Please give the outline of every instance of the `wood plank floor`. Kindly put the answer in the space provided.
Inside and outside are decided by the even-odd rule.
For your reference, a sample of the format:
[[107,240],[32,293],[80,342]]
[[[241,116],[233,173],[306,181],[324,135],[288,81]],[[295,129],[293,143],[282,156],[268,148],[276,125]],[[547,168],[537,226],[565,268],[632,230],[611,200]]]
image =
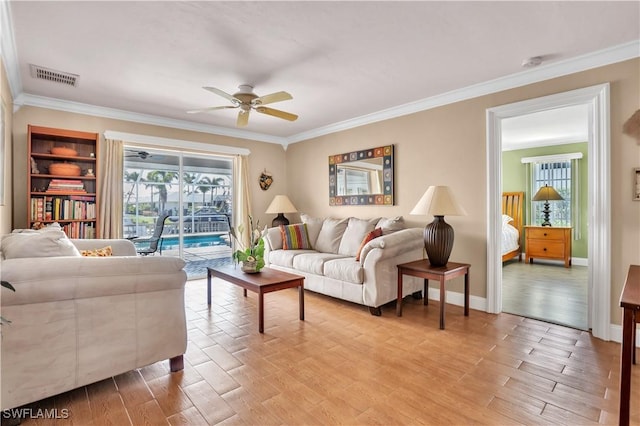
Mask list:
[[503,278],[502,294],[503,298],[503,311],[529,318],[538,319],[583,330],[588,330],[588,267],[572,265],[569,269],[562,264],[543,263],[538,261],[533,264],[514,260],[505,263],[502,270]]
[[[205,425],[209,424],[250,425],[307,425],[483,424],[500,425],[581,424],[617,424],[620,344],[594,339],[586,332],[507,314],[493,315],[473,310],[464,318],[462,307],[447,305],[446,330],[438,330],[439,304],[422,305],[422,301],[406,299],[402,318],[396,318],[393,305],[384,308],[382,317],[371,316],[366,308],[306,291],[306,321],[298,321],[298,290],[285,290],[265,295],[265,334],[257,333],[257,298],[252,292],[244,299],[241,289],[215,278],[212,308],[207,308],[205,279],[187,282],[187,308],[189,341],[184,370],[170,375],[167,360],[29,405],[34,409],[69,409],[69,418],[63,420],[27,419],[22,424],[91,425]],[[631,423],[640,424],[640,366],[633,367]]]

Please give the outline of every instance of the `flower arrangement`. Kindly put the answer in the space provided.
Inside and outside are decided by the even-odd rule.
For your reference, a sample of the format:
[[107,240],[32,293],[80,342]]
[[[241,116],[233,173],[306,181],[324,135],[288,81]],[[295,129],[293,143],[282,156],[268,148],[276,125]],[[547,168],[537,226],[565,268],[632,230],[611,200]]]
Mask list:
[[254,224],[252,216],[248,216],[249,224],[249,243],[246,247],[243,241],[243,237],[245,229],[244,225],[240,224],[237,229],[231,228],[230,233],[236,241],[238,249],[234,252],[232,256],[238,263],[242,262],[244,272],[258,272],[265,266],[264,257],[264,241],[262,237],[267,228],[266,225],[261,232],[259,221]]

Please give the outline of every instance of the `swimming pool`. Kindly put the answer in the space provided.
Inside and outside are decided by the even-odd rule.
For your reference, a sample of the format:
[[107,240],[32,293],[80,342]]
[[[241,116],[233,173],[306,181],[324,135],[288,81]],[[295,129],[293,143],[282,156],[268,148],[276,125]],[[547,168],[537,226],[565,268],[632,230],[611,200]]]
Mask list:
[[[184,244],[184,248],[206,247],[219,246],[229,246],[228,239],[228,235],[226,234],[205,234],[185,235],[183,238]],[[170,235],[168,236],[163,236],[162,250],[177,250],[179,243],[179,235]],[[135,244],[139,247],[148,247],[148,243],[142,242]]]

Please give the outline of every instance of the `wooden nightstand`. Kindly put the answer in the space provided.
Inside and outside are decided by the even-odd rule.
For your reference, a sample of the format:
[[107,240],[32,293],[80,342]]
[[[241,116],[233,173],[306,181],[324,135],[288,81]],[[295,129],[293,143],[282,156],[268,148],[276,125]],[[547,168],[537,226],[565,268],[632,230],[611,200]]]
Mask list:
[[553,227],[531,226],[525,226],[525,250],[526,262],[532,263],[533,258],[546,259],[556,259],[563,260],[566,268],[570,267],[571,263],[571,227]]

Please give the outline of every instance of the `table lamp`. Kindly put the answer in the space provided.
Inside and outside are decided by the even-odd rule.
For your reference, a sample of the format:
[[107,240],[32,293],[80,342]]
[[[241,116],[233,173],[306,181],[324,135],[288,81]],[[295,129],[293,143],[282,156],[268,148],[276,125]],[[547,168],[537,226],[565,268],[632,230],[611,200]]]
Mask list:
[[546,185],[540,188],[532,199],[532,201],[545,201],[543,211],[544,219],[541,226],[552,226],[549,220],[550,211],[549,206],[549,200],[563,200],[563,197],[551,186]]
[[454,238],[454,232],[452,227],[444,221],[444,215],[466,215],[466,211],[457,203],[449,187],[445,186],[430,186],[410,213],[413,215],[433,215],[435,220],[431,223],[426,225],[424,232],[424,241],[425,247],[429,261],[432,266],[445,266],[447,263],[452,250]]
[[272,226],[275,227],[282,225],[288,225],[289,221],[284,215],[284,213],[295,213],[298,211],[295,207],[291,202],[286,195],[276,195],[266,211],[267,214],[277,214],[277,217],[273,219]]

